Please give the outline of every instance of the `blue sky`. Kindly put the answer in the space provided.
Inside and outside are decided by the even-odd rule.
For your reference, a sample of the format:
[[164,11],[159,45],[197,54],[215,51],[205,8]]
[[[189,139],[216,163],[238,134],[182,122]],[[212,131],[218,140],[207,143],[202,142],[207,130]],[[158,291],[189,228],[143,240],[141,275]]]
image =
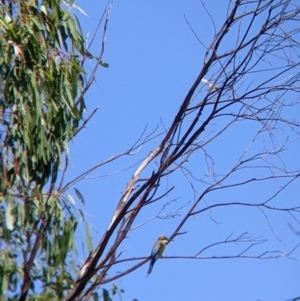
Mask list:
[[[133,1],[116,0],[111,11],[103,60],[110,65],[108,69],[101,68],[97,74],[96,82],[90,89],[86,97],[87,115],[96,107],[101,107],[88,125],[70,145],[70,155],[72,163],[67,180],[72,179],[80,173],[115,154],[125,151],[138,139],[145,129],[148,134],[155,129],[157,134],[168,128],[184,97],[202,67],[205,50],[197,40],[186,22],[186,18],[206,46],[211,43],[214,33],[212,22],[199,1]],[[161,300],[200,300],[221,301],[244,300],[280,301],[300,295],[300,261],[283,258],[266,260],[250,259],[204,259],[198,260],[169,258],[157,262],[150,277],[146,277],[148,265],[113,283],[125,290],[123,301],[135,298],[140,301]],[[201,249],[215,242],[224,240],[232,234],[233,238],[249,231],[253,237],[261,237],[269,241],[251,250],[250,254],[259,254],[264,251],[281,250],[288,252],[298,243],[300,238],[291,232],[287,223],[292,221],[288,213],[268,212],[268,221],[258,208],[222,207],[199,215],[189,220],[181,231],[188,231],[186,235],[178,236],[167,248],[164,256],[192,256]],[[136,169],[127,167],[135,165],[160,142],[160,135],[132,156],[128,156],[99,169],[76,186],[84,196],[86,204],[82,209],[93,226],[92,230],[94,245],[98,242],[109,223],[123,190]],[[170,235],[180,221],[187,207],[195,198],[182,172],[177,174],[170,182],[162,181],[162,191],[175,185],[174,191],[165,198],[140,214],[135,224],[136,229],[130,232],[120,249],[123,258],[148,256],[153,244],[160,234]],[[247,123],[234,125],[206,148],[214,159],[216,172],[224,175],[251,141],[258,128]],[[278,187],[278,183],[270,182],[269,184],[261,183],[214,192],[205,199],[208,203],[245,202],[259,203],[271,197]],[[76,2],[89,16],[79,15],[84,33],[92,35],[105,5],[104,1],[81,1]],[[293,183],[274,200],[273,205],[293,206],[299,203],[299,181]],[[206,6],[218,30],[226,16],[229,1],[211,0]],[[187,164],[199,178],[210,181],[204,155],[200,150]],[[203,257],[234,255],[243,250],[243,246],[232,244],[211,249],[203,253]],[[283,156],[287,165],[295,170],[300,168],[299,142],[295,141]],[[183,208],[173,219],[155,218],[165,204],[163,214]],[[275,143],[280,143],[289,133],[279,129],[274,134]],[[100,33],[91,52],[98,53],[102,39]],[[207,131],[207,135],[217,130],[220,124],[213,124]],[[265,141],[258,141],[251,151],[257,152]],[[110,272],[110,276],[130,265],[120,266]],[[299,111],[287,110],[285,114],[299,116]],[[84,231],[77,235],[80,248]],[[300,260],[300,251],[296,250],[293,257]],[[250,76],[241,86],[252,84]],[[200,193],[206,186],[199,184],[196,188]],[[241,179],[248,176],[247,172],[239,175]],[[151,168],[146,170],[145,176],[151,172]]]

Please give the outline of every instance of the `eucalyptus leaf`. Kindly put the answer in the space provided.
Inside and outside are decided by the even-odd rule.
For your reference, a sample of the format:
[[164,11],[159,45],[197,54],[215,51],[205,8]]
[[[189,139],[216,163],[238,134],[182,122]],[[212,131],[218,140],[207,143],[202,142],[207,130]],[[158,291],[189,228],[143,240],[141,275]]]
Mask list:
[[67,194],[67,198],[72,205],[75,205],[75,201],[73,197],[69,194]]
[[85,204],[85,203],[84,199],[82,195],[78,189],[74,188],[76,194],[81,203]]
[[89,252],[92,252],[93,251],[93,247],[91,234],[89,224],[88,226],[87,222],[85,222],[85,226],[86,238],[87,247]]
[[15,217],[12,212],[14,207],[13,204],[13,202],[10,196],[9,198],[8,196],[7,200],[7,204],[5,213],[6,219],[6,225],[7,229],[11,230],[11,232],[14,228],[14,225]]

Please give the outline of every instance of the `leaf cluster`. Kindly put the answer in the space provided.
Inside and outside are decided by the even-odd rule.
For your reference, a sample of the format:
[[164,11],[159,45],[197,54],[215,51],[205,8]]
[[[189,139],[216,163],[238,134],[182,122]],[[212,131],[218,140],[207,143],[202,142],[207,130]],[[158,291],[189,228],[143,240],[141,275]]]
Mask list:
[[42,295],[55,293],[56,297],[61,297],[66,289],[70,287],[72,280],[70,269],[66,269],[66,262],[73,261],[68,255],[74,248],[74,234],[77,224],[74,214],[64,198],[54,190],[57,176],[68,143],[74,136],[80,124],[85,108],[84,98],[81,92],[85,82],[83,64],[85,49],[84,40],[77,19],[68,11],[63,8],[62,1],[52,0],[25,0],[23,1],[1,1],[0,6],[0,248],[0,294],[25,300],[29,291],[34,292],[33,280],[39,280],[43,291]]

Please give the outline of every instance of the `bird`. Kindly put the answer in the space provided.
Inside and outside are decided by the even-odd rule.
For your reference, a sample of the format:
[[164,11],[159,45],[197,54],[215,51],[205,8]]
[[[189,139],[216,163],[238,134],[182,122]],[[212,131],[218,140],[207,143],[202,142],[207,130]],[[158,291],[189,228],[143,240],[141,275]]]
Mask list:
[[150,265],[147,273],[147,277],[150,274],[153,268],[155,262],[160,258],[161,258],[163,253],[165,249],[167,244],[168,244],[169,240],[166,236],[162,235],[157,239],[157,240],[152,249],[152,251],[150,257]]

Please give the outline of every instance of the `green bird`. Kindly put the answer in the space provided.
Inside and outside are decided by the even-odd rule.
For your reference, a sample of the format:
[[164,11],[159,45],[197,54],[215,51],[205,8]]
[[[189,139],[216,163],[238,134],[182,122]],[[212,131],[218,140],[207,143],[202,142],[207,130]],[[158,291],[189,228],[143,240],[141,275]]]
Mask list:
[[161,235],[156,242],[153,247],[152,250],[150,257],[150,264],[149,269],[147,274],[149,275],[151,272],[153,268],[155,262],[160,258],[161,258],[164,251],[169,241],[169,239],[163,235]]

